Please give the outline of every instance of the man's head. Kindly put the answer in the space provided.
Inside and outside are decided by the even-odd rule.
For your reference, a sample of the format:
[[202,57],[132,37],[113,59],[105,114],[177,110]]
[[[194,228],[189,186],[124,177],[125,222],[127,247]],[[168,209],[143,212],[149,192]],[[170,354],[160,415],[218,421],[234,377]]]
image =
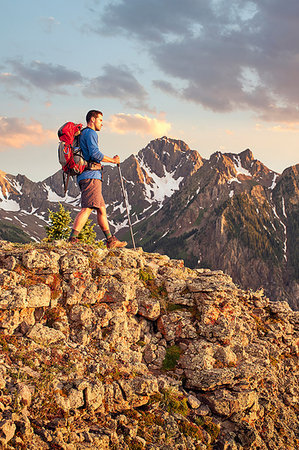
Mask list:
[[96,131],[100,131],[102,124],[103,115],[101,111],[95,110],[91,110],[87,113],[86,118],[87,126],[95,130]]

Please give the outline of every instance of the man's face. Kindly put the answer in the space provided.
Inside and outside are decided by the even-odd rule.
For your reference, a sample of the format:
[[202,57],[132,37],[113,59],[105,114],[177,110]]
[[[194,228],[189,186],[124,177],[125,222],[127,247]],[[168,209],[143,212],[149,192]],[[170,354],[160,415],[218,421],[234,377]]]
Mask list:
[[95,131],[100,131],[102,126],[103,119],[102,115],[99,114],[95,119],[94,123],[95,129]]

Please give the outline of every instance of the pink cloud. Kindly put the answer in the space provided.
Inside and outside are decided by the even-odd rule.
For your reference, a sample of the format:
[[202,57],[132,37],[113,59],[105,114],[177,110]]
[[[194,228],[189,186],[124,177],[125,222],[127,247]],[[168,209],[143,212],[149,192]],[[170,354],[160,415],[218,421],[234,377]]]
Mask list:
[[143,136],[148,135],[158,136],[167,134],[171,128],[171,124],[163,119],[152,118],[138,114],[126,114],[121,113],[111,116],[108,122],[108,126],[112,132],[119,134],[135,133]]
[[0,117],[0,151],[6,148],[22,148],[29,145],[38,146],[46,143],[51,140],[57,139],[57,136],[55,132],[50,130],[44,129],[42,125],[37,121],[31,118],[28,124],[24,119],[12,117]]

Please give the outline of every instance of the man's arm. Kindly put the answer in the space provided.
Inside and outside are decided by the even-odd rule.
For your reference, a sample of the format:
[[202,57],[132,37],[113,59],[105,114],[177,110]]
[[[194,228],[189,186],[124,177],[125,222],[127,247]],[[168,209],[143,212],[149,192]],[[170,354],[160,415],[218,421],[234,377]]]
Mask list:
[[118,155],[117,155],[112,158],[109,157],[104,155],[104,158],[103,156],[102,162],[118,164],[120,164],[120,159]]
[[[116,157],[111,158],[104,155],[103,159],[100,161],[104,162],[118,164],[120,164],[120,160],[118,155],[114,156]],[[94,162],[90,164],[90,169],[95,170],[99,170],[102,168],[101,163],[98,163]]]

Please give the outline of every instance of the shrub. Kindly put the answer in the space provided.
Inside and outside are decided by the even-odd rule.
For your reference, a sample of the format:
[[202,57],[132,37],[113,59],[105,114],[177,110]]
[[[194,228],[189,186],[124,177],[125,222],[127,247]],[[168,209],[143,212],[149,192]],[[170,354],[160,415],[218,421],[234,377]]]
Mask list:
[[[59,210],[57,211],[48,210],[49,214],[50,225],[45,227],[46,232],[47,236],[46,240],[50,242],[54,240],[64,239],[67,240],[70,235],[70,226],[71,219],[70,212],[65,209],[60,203],[59,205]],[[81,231],[78,236],[78,239],[84,243],[89,244],[95,244],[96,234],[93,229],[95,225],[89,218]]]
[[46,240],[50,242],[54,240],[64,239],[68,239],[70,233],[70,229],[69,225],[71,220],[70,212],[65,209],[60,203],[59,206],[59,210],[55,212],[49,209],[49,217],[50,225],[45,227],[46,232],[47,236]]

